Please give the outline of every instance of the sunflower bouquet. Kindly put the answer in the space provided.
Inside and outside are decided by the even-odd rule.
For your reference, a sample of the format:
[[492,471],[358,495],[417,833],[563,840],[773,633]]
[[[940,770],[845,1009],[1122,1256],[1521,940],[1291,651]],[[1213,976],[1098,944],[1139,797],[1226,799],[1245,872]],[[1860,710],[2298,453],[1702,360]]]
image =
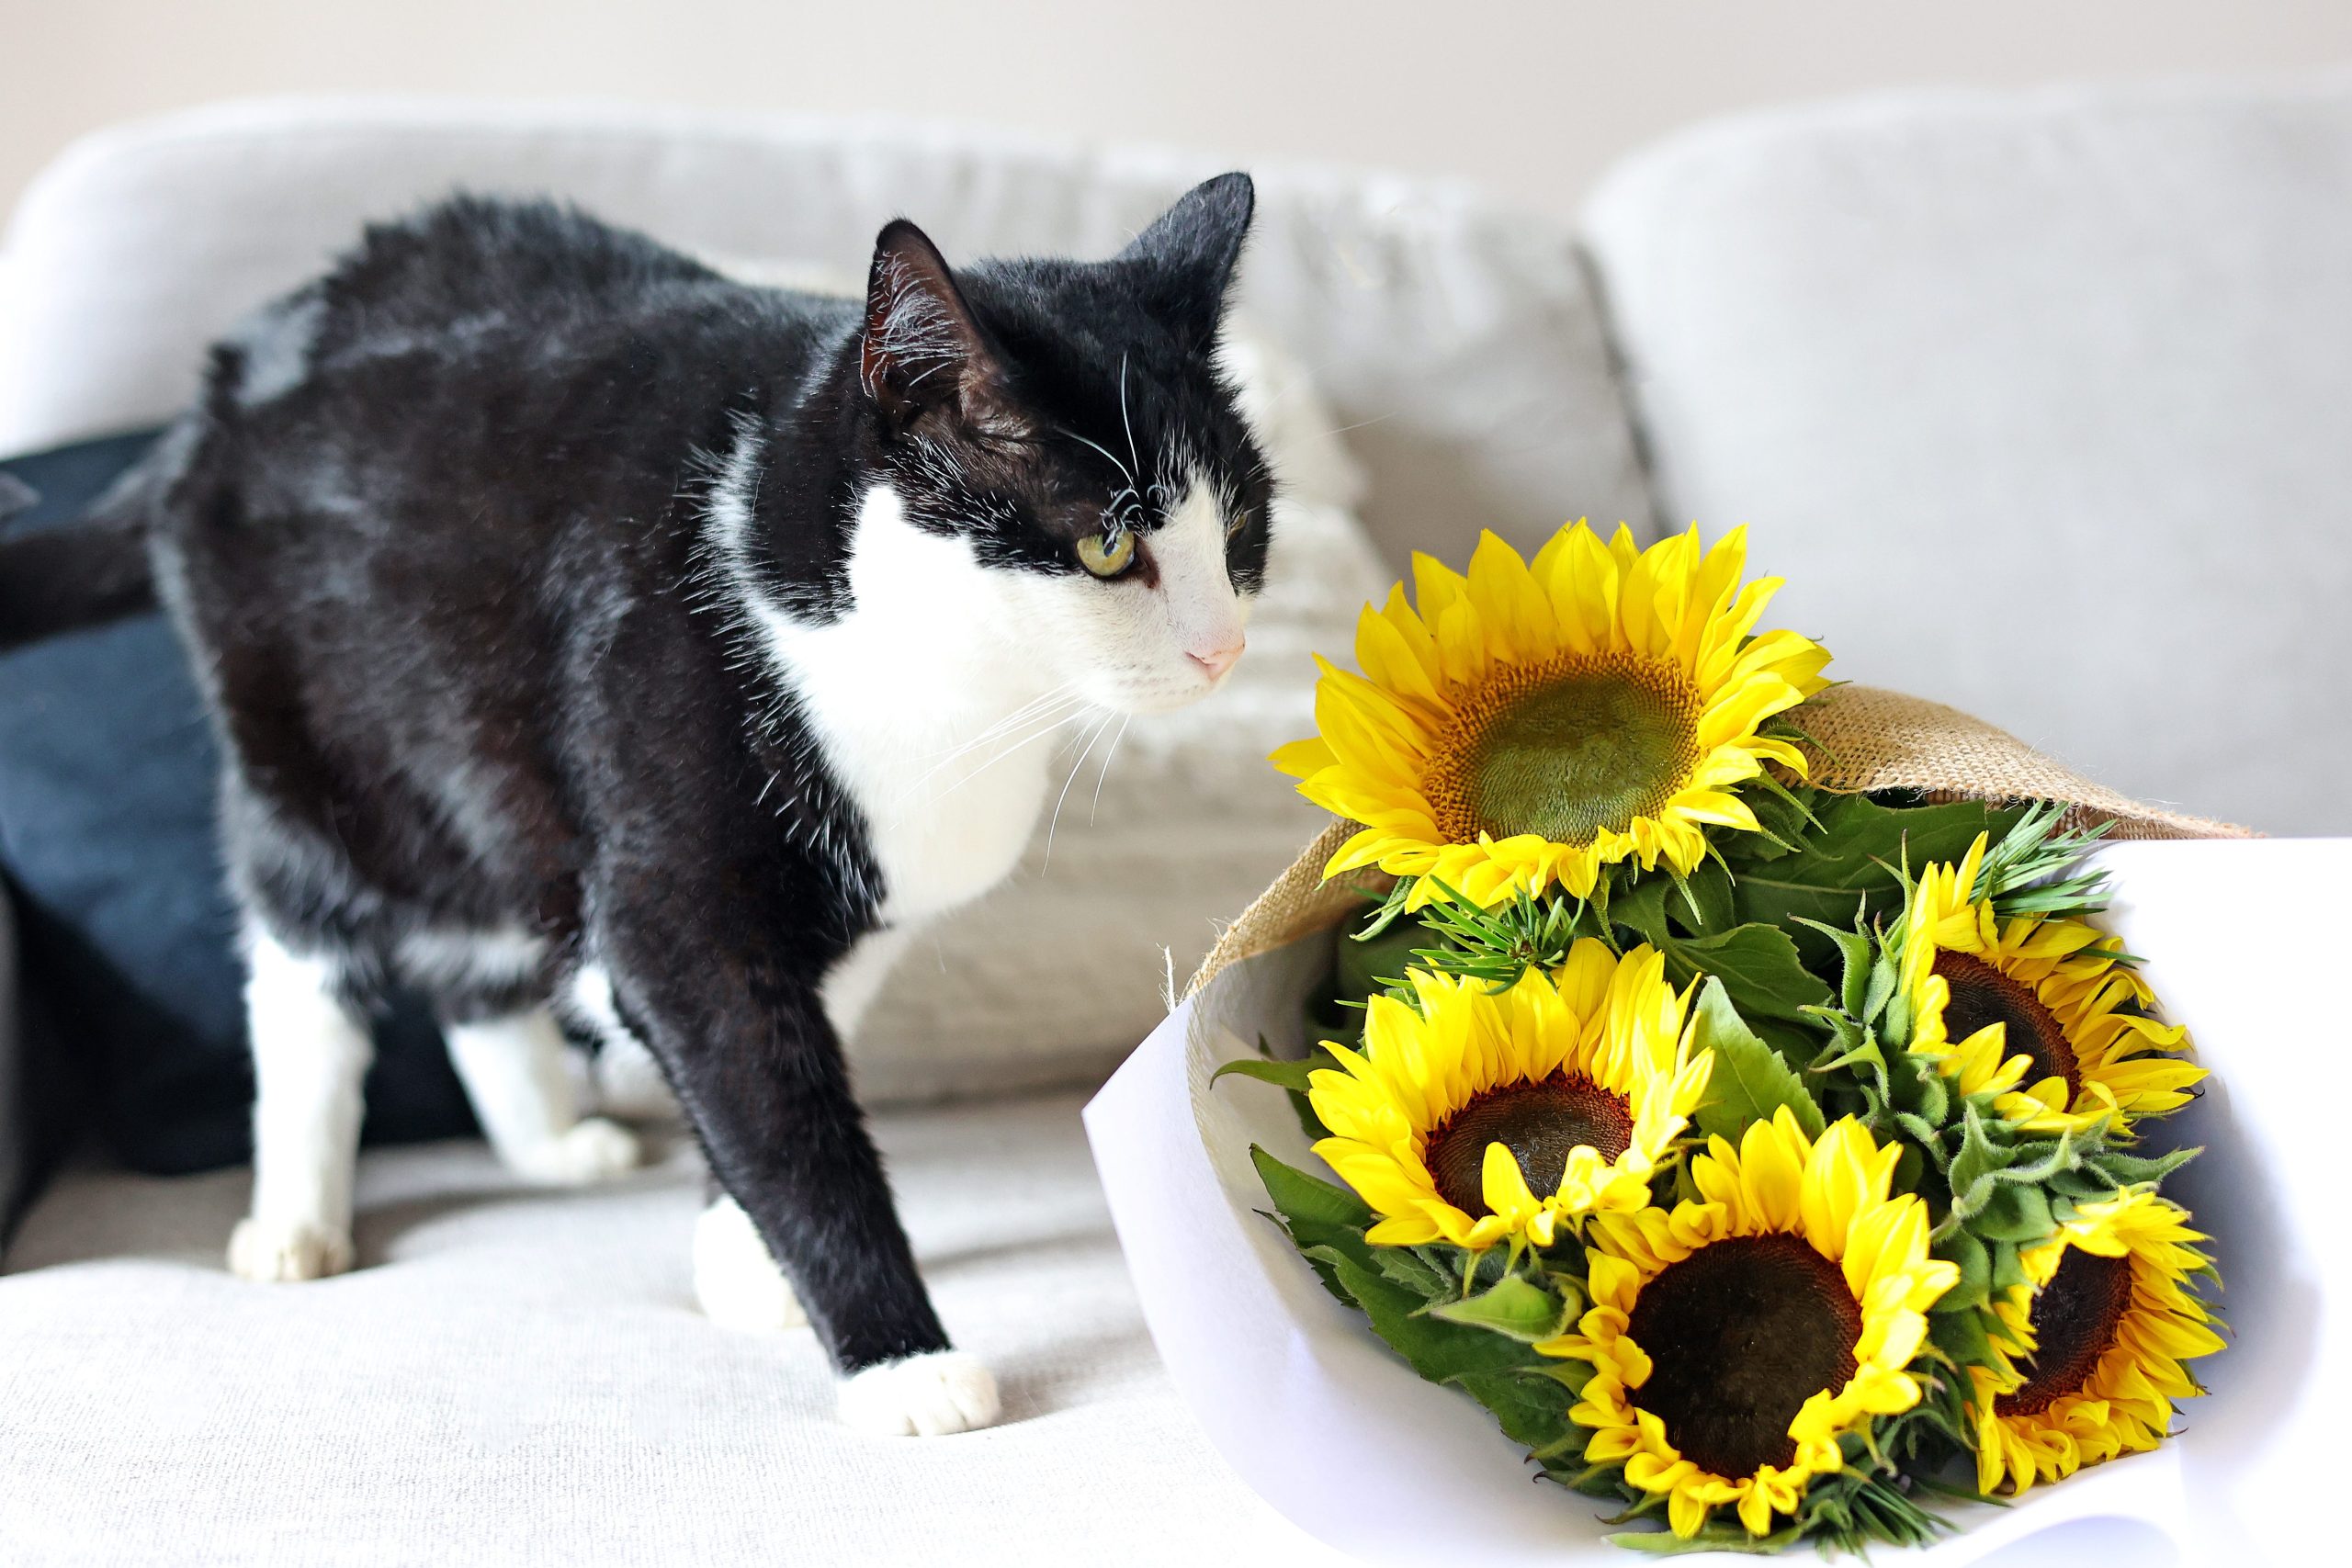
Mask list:
[[1244,1057],[1223,1069],[1285,1089],[1332,1180],[1252,1151],[1277,1219],[1324,1285],[1420,1374],[1482,1403],[1547,1478],[1603,1501],[1622,1543],[1649,1551],[1923,1544],[1943,1529],[1940,1499],[2008,1497],[2165,1440],[2198,1358],[2222,1348],[2203,1236],[2162,1187],[2188,1156],[2160,1134],[2204,1076],[2120,943],[2098,927],[2105,882],[2081,861],[2102,829],[2058,801],[1852,787],[1838,772],[1828,652],[1799,634],[1758,628],[1779,582],[1746,581],[1742,533],[1703,549],[1695,531],[1644,549],[1573,525],[1528,560],[1489,534],[1463,574],[1418,557],[1413,584],[1362,615],[1355,672],[1322,662],[1315,735],[1273,760],[1346,825],[1325,839],[1316,895],[1356,897],[1332,981],[1313,1005],[1323,1043],[1306,1062]]

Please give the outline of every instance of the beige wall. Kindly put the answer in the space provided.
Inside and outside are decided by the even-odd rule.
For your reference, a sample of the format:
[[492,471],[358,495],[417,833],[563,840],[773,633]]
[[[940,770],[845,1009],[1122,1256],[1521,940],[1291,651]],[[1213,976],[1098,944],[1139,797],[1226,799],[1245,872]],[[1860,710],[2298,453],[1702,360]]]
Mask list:
[[367,6],[342,0],[0,0],[0,209],[72,137],[108,122],[228,96],[284,91],[417,91],[514,96],[610,96],[725,107],[914,114],[993,122],[1057,138],[1170,141],[1249,159],[1314,159],[1466,176],[1530,205],[1566,216],[1599,170],[1622,151],[1699,117],[1776,101],[1918,83],[2018,85],[2076,76],[2269,73],[2352,59],[2352,4],[2345,0],[1359,0],[1339,6],[1266,0],[1028,0],[797,4],[776,0],[421,0]]

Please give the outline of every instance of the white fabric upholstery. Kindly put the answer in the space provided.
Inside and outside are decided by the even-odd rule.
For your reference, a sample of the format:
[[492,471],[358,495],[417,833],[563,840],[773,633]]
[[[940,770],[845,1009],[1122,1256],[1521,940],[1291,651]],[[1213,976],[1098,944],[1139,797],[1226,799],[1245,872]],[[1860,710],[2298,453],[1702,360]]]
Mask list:
[[1621,166],[1589,209],[1589,233],[1669,520],[1755,524],[1754,560],[1792,581],[1773,615],[1827,642],[1843,674],[1951,702],[2014,731],[2122,791],[2285,833],[2352,829],[2337,780],[2352,763],[2346,670],[2352,662],[2352,443],[2346,440],[2346,370],[2352,356],[2352,77],[2297,89],[2067,91],[2023,96],[1906,96],[1749,118],[1687,134]]
[[308,1285],[253,1286],[225,1273],[220,1249],[245,1199],[243,1172],[166,1182],[94,1171],[67,1175],[30,1213],[0,1284],[0,1557],[13,1568],[195,1568],[201,1564],[464,1564],[470,1568],[713,1568],[732,1564],[1327,1562],[1330,1559],[1234,1478],[1194,1426],[1152,1352],[1088,1159],[1072,1098],[880,1118],[877,1127],[921,1259],[950,1332],[1000,1373],[1008,1420],[997,1429],[939,1440],[861,1438],[835,1420],[831,1378],[810,1331],[748,1337],[712,1326],[693,1308],[686,1243],[702,1187],[690,1158],[612,1187],[560,1194],[516,1190],[478,1145],[371,1153],[362,1163],[356,1273]]

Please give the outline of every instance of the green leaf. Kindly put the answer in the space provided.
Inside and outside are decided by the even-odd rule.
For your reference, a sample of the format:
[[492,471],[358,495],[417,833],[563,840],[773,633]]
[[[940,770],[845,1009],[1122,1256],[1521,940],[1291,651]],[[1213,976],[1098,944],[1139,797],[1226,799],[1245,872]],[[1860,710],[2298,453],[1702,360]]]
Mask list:
[[1721,979],[1735,1007],[1748,1020],[1776,1019],[1802,1024],[1810,1032],[1817,1027],[1807,1010],[1828,1005],[1832,998],[1826,986],[1804,966],[1796,945],[1784,930],[1758,924],[1744,924],[1701,937],[1671,940],[1666,950],[1668,971],[1679,985],[1702,975]]
[[1362,928],[1352,934],[1355,941],[1363,942],[1377,938],[1403,915],[1418,877],[1401,876],[1394,881],[1385,895],[1365,895],[1371,901],[1371,907],[1363,916]]
[[1929,1337],[1936,1348],[1962,1366],[1985,1365],[1993,1360],[1993,1351],[1982,1312],[1973,1309],[1962,1311],[1937,1311],[1928,1318]]
[[1460,1278],[1439,1268],[1423,1256],[1419,1249],[1391,1246],[1367,1247],[1371,1260],[1384,1276],[1413,1292],[1424,1301],[1444,1301],[1456,1297]]
[[1941,1127],[1947,1122],[1951,1108],[1951,1097],[1948,1082],[1931,1062],[1905,1052],[1897,1056],[1889,1074],[1895,1105],[1933,1127]]
[[1759,1555],[1775,1555],[1798,1543],[1803,1532],[1801,1527],[1793,1525],[1763,1538],[1751,1537],[1740,1527],[1712,1523],[1691,1538],[1679,1537],[1668,1530],[1647,1532],[1617,1532],[1605,1538],[1610,1544],[1636,1553],[1664,1557],[1713,1551]]
[[1709,859],[1679,881],[1677,897],[1668,906],[1673,916],[1693,933],[1718,931],[1737,924],[1731,877],[1724,863]]
[[2084,1165],[2111,1189],[2158,1182],[2203,1152],[2200,1147],[2190,1147],[2154,1156],[2139,1156],[2118,1151],[2105,1151],[2086,1158]]
[[1323,1060],[1282,1061],[1261,1057],[1237,1058],[1221,1066],[1210,1077],[1212,1086],[1230,1074],[1270,1084],[1293,1092],[1305,1093],[1309,1089],[1308,1074],[1330,1065],[1328,1055],[1318,1052]]
[[1735,865],[1735,896],[1739,919],[1781,926],[1799,917],[1841,928],[1853,927],[1859,911],[1870,917],[1889,913],[1899,902],[1900,881],[1894,867],[1960,858],[1979,832],[2005,833],[2018,814],[1977,802],[1886,806],[1866,796],[1822,795],[1813,802],[1820,828],[1803,829],[1797,852],[1748,866]]
[[1516,1368],[1459,1374],[1452,1381],[1496,1416],[1507,1437],[1528,1449],[1542,1450],[1569,1438],[1579,1450],[1590,1434],[1570,1423],[1568,1413],[1576,1402],[1562,1387],[1535,1370]]
[[1385,990],[1386,982],[1403,977],[1415,949],[1432,945],[1433,936],[1424,919],[1418,915],[1396,918],[1337,944],[1335,954],[1336,976],[1335,998],[1341,1002],[1361,1002]]
[[1905,1136],[1922,1145],[1934,1145],[1939,1136],[1939,1128],[1910,1112],[1897,1111],[1894,1117],[1895,1123]]
[[1713,1050],[1715,1056],[1706,1097],[1694,1117],[1702,1132],[1736,1142],[1741,1131],[1756,1121],[1770,1120],[1781,1106],[1789,1106],[1809,1136],[1818,1136],[1826,1126],[1819,1108],[1783,1057],[1751,1031],[1739,1017],[1719,979],[1710,977],[1702,987],[1697,1006],[1694,1048]]
[[1673,941],[1667,917],[1667,898],[1673,889],[1668,878],[1656,874],[1637,879],[1629,890],[1620,893],[1609,906],[1609,920],[1630,929],[1641,940],[1662,951]]
[[1374,1212],[1350,1190],[1294,1168],[1253,1144],[1250,1152],[1254,1167],[1281,1214],[1295,1227],[1300,1224],[1342,1226],[1360,1233],[1374,1223]]
[[2018,1286],[2030,1283],[2023,1267],[2020,1248],[2014,1243],[1999,1242],[1989,1247],[1992,1262],[1990,1295],[1996,1298],[2005,1297]]
[[1424,1299],[1357,1260],[1339,1254],[1329,1263],[1340,1281],[1364,1311],[1375,1333],[1428,1381],[1442,1382],[1480,1372],[1499,1371],[1530,1360],[1533,1353],[1520,1342],[1485,1329],[1448,1323],[1422,1313]]
[[1562,1334],[1578,1303],[1564,1300],[1516,1275],[1507,1277],[1492,1287],[1477,1294],[1443,1303],[1426,1309],[1429,1314],[1453,1323],[1482,1328],[1530,1345]]
[[1987,1240],[2024,1244],[2039,1241],[2051,1235],[2055,1226],[2047,1199],[2039,1187],[2018,1182],[1997,1182],[1988,1201],[1968,1223],[1968,1228]]
[[[1334,1266],[1348,1256],[1341,1248],[1328,1245],[1299,1245],[1300,1254],[1308,1264],[1326,1291],[1349,1309],[1361,1310],[1360,1304],[1340,1280]],[[1300,1240],[1295,1231],[1292,1236],[1295,1244]]]
[[1744,835],[1739,841],[1739,860],[1744,863],[1769,863],[1792,852],[1808,829],[1817,829],[1818,823],[1808,802],[1820,797],[1822,791],[1799,785],[1802,795],[1779,784],[1768,772],[1758,780],[1766,787],[1749,792],[1744,796],[1757,818],[1759,832],[1751,840]]
[[1981,1307],[1987,1300],[1991,1283],[1992,1266],[1991,1254],[1984,1241],[1965,1229],[1954,1231],[1937,1240],[1932,1252],[1937,1258],[1956,1264],[1961,1271],[1958,1281],[1931,1309],[1938,1314]]
[[1857,1021],[1866,1019],[1865,1003],[1868,984],[1876,950],[1870,937],[1859,931],[1849,931],[1800,917],[1793,923],[1817,931],[1834,944],[1840,960],[1840,984],[1839,1005]]
[[1952,1201],[1952,1217],[1962,1221],[1973,1214],[1987,1199],[1993,1173],[2006,1163],[2006,1154],[1991,1142],[1984,1120],[1973,1102],[1963,1102],[1962,1146],[1952,1161],[1948,1173]]

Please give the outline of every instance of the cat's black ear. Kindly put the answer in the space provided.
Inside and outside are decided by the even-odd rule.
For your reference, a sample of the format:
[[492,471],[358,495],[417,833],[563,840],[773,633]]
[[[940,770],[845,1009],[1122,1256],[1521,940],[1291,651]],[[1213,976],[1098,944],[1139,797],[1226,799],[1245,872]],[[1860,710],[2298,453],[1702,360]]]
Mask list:
[[861,363],[863,384],[887,417],[900,428],[927,409],[956,402],[975,403],[1000,380],[985,333],[972,314],[945,261],[926,235],[910,221],[897,219],[880,232],[870,270]]
[[1122,254],[1121,260],[1136,264],[1144,281],[1147,306],[1187,337],[1203,343],[1214,335],[1222,318],[1225,299],[1254,213],[1254,185],[1248,174],[1233,172],[1212,178],[1192,189],[1152,223]]

